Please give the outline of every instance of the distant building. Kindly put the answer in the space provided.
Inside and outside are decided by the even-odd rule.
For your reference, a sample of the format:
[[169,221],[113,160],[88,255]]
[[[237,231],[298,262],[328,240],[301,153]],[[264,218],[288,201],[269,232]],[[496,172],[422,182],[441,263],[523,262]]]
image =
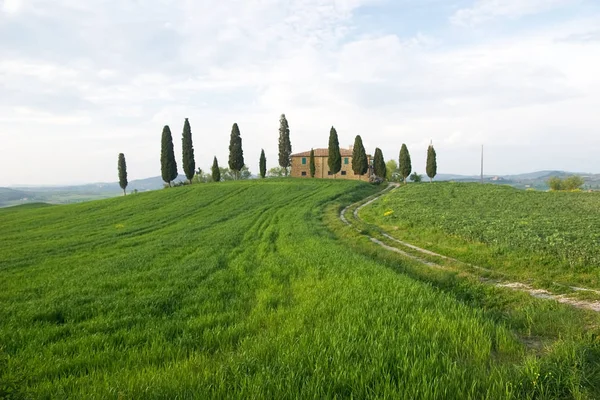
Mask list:
[[[354,174],[352,167],[352,148],[348,149],[344,149],[340,148],[341,160],[341,170],[335,176],[329,171],[328,162],[328,148],[314,149],[315,163],[315,178],[332,179],[345,179],[362,180],[367,181],[372,169],[372,157],[367,155],[369,167],[369,171],[361,176]],[[310,177],[310,151],[306,151],[291,155],[291,177]]]

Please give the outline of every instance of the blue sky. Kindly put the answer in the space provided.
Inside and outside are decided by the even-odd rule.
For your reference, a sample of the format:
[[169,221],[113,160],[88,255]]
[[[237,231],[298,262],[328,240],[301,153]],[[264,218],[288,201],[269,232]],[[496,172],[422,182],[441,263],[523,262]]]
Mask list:
[[241,129],[247,166],[256,173],[261,148],[265,149],[269,167],[276,166],[278,117],[282,112],[288,116],[294,152],[326,146],[330,127],[334,124],[345,147],[360,133],[369,152],[380,146],[386,159],[397,159],[402,142],[408,145],[416,172],[423,173],[427,145],[432,139],[438,154],[439,173],[477,174],[479,167],[479,147],[486,145],[486,171],[493,175],[553,169],[600,173],[600,3],[596,0],[265,0],[178,1],[172,0],[0,0],[0,184],[60,184],[116,180],[117,153],[126,153],[130,179],[160,175],[160,136],[165,123],[171,126],[178,155],[184,118],[190,117],[198,166],[208,170],[214,155],[225,165],[231,125],[236,121]]

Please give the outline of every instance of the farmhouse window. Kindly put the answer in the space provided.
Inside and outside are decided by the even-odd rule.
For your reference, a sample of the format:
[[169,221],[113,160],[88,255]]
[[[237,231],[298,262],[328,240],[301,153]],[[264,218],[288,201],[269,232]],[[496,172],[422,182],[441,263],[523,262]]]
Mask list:
[[301,174],[303,176],[307,176],[307,175],[306,171],[302,171]]
[[349,164],[349,158],[344,158],[344,163],[345,165]]
[[302,159],[302,164],[305,165],[306,165],[307,160],[306,159],[304,156]]
[[346,171],[342,171],[341,174],[341,175],[345,175],[348,173]]

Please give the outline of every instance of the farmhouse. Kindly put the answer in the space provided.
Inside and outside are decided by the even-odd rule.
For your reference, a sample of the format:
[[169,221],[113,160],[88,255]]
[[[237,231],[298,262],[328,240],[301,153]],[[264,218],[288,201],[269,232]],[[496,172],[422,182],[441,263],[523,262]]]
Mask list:
[[[329,171],[328,162],[328,148],[314,149],[315,169],[315,178],[343,179],[368,180],[372,166],[371,156],[367,155],[369,167],[369,171],[361,177],[353,173],[352,166],[352,148],[346,149],[340,148],[341,160],[341,170],[335,176]],[[310,177],[310,151],[306,151],[291,155],[291,177]]]

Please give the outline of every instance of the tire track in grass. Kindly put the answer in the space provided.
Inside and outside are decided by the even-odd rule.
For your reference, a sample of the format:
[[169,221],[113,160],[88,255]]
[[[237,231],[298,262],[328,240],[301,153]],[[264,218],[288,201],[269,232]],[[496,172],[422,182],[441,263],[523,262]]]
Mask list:
[[[433,262],[401,249],[403,247],[423,255],[457,263],[483,272],[498,273],[489,269],[467,263],[461,261],[408,243],[395,238],[377,226],[377,229],[379,234],[388,240],[395,243],[395,247],[372,236],[355,225],[357,221],[368,226],[370,225],[359,217],[359,210],[372,204],[388,193],[399,188],[399,184],[391,184],[380,192],[350,205],[343,209],[340,213],[340,220],[345,224],[353,228],[359,233],[368,237],[370,241],[378,245],[387,251],[393,252],[432,268],[451,270],[449,267]],[[578,308],[591,310],[596,312],[600,312],[600,301],[587,301],[573,298],[566,295],[553,293],[545,289],[538,289],[521,282],[511,282],[488,279],[481,276],[477,276],[480,282],[502,288],[529,293],[531,296],[542,299],[552,300]],[[576,292],[582,291],[600,294],[600,291],[586,288],[569,286],[558,284]],[[353,208],[353,220],[349,220],[346,216],[347,212]]]

